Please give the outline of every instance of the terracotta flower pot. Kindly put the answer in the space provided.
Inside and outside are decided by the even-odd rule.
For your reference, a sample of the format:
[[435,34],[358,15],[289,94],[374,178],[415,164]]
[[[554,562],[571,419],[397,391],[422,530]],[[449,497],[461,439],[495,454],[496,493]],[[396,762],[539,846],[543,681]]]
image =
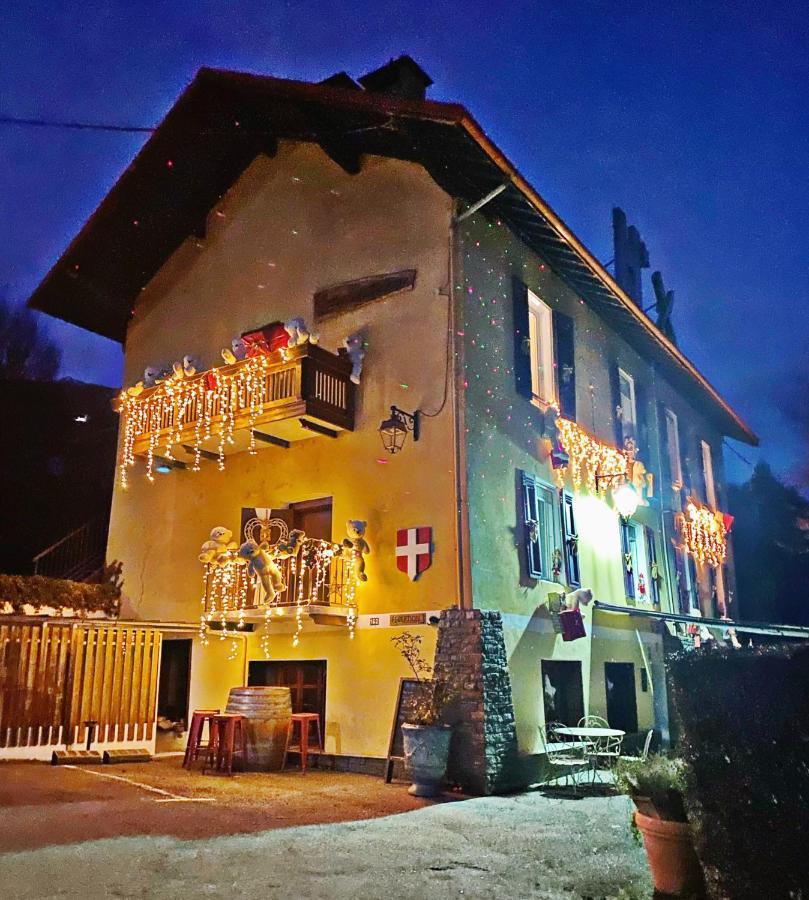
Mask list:
[[428,797],[437,796],[441,791],[441,785],[447,765],[451,732],[451,727],[446,725],[428,726],[406,724],[402,725],[406,775],[413,783],[408,792],[416,796]]
[[652,818],[636,810],[634,820],[642,835],[655,889],[664,893],[674,895],[690,894],[700,889],[702,882],[701,868],[695,852],[690,828],[688,823]]

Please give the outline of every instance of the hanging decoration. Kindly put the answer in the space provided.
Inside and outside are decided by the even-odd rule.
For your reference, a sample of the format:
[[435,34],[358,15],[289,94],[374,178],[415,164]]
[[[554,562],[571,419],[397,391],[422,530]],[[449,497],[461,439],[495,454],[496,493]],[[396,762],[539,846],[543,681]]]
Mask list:
[[685,547],[700,564],[707,564],[714,568],[721,566],[725,561],[727,553],[727,529],[723,513],[713,510],[709,507],[700,505],[692,499],[689,499],[684,513],[678,515],[678,521]]
[[556,418],[556,426],[560,445],[569,458],[567,467],[555,469],[560,488],[564,483],[564,473],[568,470],[574,487],[578,488],[584,485],[592,492],[596,493],[596,475],[620,475],[630,477],[634,454],[633,449],[619,450],[592,437],[577,424],[560,416]]

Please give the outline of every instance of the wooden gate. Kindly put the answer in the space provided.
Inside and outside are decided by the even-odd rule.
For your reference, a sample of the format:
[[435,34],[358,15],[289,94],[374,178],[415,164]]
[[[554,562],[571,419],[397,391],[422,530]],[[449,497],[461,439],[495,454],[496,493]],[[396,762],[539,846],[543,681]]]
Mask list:
[[152,740],[154,726],[161,641],[160,632],[149,627],[93,624],[0,623],[0,747],[32,747],[83,742],[86,737],[85,721],[97,721],[95,740],[101,743],[111,743]]

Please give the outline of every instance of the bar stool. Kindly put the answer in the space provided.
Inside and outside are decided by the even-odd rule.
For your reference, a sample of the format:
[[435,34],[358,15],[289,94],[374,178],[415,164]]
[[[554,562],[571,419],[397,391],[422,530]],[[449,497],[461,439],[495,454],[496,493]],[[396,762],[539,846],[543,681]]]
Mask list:
[[[296,713],[291,716],[281,770],[286,768],[288,753],[298,753],[300,757],[301,774],[306,774],[308,754],[310,750],[309,739],[310,726],[313,722],[316,726],[317,744],[311,748],[314,752],[323,753],[319,713]],[[296,746],[292,744],[296,724],[298,728],[298,734],[299,742]]]
[[219,714],[210,716],[210,737],[207,757],[203,770],[204,774],[209,768],[213,768],[217,771],[226,771],[228,775],[232,775],[232,765],[234,755],[241,757],[242,771],[246,770],[247,758],[246,731],[246,717],[240,714]]
[[[186,768],[197,759],[200,750],[207,750],[210,744],[211,732],[210,717],[220,713],[220,709],[199,709],[193,711],[192,715],[184,758],[182,766]],[[202,743],[202,736],[204,725],[207,720],[209,725],[208,742]]]

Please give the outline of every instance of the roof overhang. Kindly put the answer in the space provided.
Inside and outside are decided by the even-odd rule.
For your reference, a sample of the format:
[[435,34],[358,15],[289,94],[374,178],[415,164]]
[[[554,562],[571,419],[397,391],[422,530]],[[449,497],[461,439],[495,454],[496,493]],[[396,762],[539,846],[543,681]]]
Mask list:
[[705,411],[723,434],[756,445],[757,437],[693,365],[640,310],[460,105],[398,98],[366,91],[204,68],[198,74],[30,298],[30,306],[122,343],[139,294],[169,257],[191,234],[203,234],[208,213],[258,154],[275,155],[278,139],[314,142],[350,173],[358,171],[363,154],[379,155],[420,163],[446,192],[464,203],[473,203],[506,181],[509,185],[487,205],[487,214],[500,218],[572,288],[689,400]]

